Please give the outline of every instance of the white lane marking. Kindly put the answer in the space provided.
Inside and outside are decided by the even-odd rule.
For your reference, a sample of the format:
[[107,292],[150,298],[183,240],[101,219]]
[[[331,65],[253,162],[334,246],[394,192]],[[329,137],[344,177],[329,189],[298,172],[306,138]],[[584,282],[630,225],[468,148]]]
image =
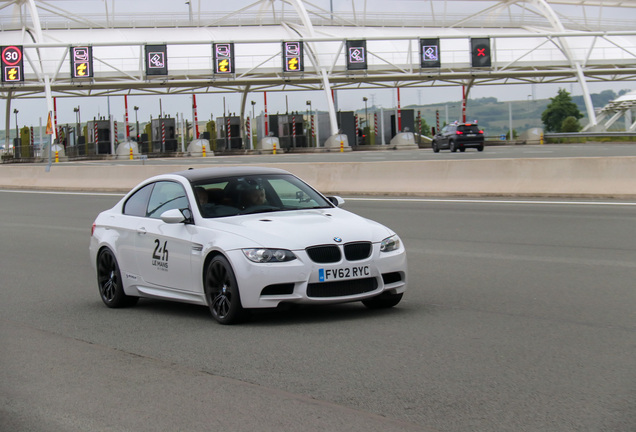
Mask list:
[[29,194],[40,194],[63,195],[70,195],[93,196],[117,196],[121,197],[125,195],[125,193],[119,193],[97,192],[85,192],[63,191],[27,190],[8,190],[0,189],[0,192],[12,193]]
[[367,201],[392,202],[415,202],[446,203],[474,203],[497,204],[529,204],[552,205],[597,205],[620,206],[636,206],[636,202],[623,202],[593,201],[554,201],[532,200],[504,200],[482,199],[470,199],[416,198],[345,198],[345,200],[354,201]]

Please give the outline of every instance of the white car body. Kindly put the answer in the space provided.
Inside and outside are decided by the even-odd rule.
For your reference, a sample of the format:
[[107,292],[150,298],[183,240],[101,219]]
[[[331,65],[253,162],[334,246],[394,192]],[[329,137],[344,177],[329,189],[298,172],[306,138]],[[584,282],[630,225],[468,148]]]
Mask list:
[[[142,182],[110,209],[99,214],[95,221],[90,242],[90,258],[100,280],[110,277],[109,286],[117,283],[117,269],[123,297],[147,297],[212,306],[213,298],[206,296],[206,269],[212,256],[221,256],[226,259],[236,280],[241,309],[275,308],[281,303],[340,303],[390,297],[398,300],[378,307],[389,307],[398,302],[407,285],[407,266],[404,246],[394,232],[382,225],[337,207],[343,201],[337,197],[328,199],[312,189],[309,193],[320,202],[321,208],[302,208],[282,211],[262,206],[266,212],[204,217],[204,206],[197,205],[195,186],[216,178],[244,180],[257,176],[270,201],[281,202],[270,185],[275,183],[287,191],[288,187],[283,181],[267,182],[268,176],[298,179],[285,171],[276,169],[247,167],[243,168],[207,168],[157,176]],[[134,212],[134,202],[141,202],[146,190],[160,190],[156,182],[180,189],[172,183],[183,186],[186,198],[178,197],[179,207],[151,217],[125,214],[126,203],[131,199],[126,212]],[[100,251],[109,250],[117,263],[110,270],[100,270]],[[260,258],[276,251],[285,261],[255,262],[247,258],[248,250]],[[299,205],[309,205],[310,199],[303,193],[295,192]],[[108,303],[102,292],[107,283],[99,282],[103,300],[108,306],[119,307]],[[386,252],[380,250],[388,238],[390,245]],[[150,214],[152,205],[146,204],[145,212]],[[218,204],[218,208],[229,209],[226,205]],[[187,206],[190,213],[179,211]],[[319,255],[311,258],[310,252]],[[227,323],[235,321],[233,316]],[[296,199],[286,201],[296,203]]]

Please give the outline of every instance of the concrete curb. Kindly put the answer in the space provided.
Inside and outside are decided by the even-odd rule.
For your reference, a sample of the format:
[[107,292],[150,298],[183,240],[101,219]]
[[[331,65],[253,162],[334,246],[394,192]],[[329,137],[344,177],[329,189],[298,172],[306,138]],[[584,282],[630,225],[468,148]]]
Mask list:
[[[261,165],[285,169],[304,179],[322,192],[339,194],[441,196],[538,196],[636,199],[636,157],[582,157],[578,158],[497,159],[460,161],[426,161],[307,163],[269,163]],[[142,180],[155,175],[187,169],[192,166],[176,163],[169,165],[117,165],[95,164],[89,166],[60,164],[52,166],[50,172],[45,172],[45,165],[12,166],[0,166],[0,189],[45,189],[49,190],[125,192],[129,190]],[[220,166],[213,163],[195,167]]]

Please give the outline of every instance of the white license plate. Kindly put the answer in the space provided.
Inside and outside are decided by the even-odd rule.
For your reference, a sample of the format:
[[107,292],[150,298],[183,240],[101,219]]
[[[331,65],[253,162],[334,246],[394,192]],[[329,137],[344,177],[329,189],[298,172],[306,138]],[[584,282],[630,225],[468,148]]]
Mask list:
[[318,270],[319,274],[319,281],[321,282],[339,280],[352,279],[366,277],[370,276],[370,269],[368,265],[362,266],[356,266],[340,268],[328,269],[322,268]]
[[467,134],[468,137],[472,137],[476,136],[476,134]]

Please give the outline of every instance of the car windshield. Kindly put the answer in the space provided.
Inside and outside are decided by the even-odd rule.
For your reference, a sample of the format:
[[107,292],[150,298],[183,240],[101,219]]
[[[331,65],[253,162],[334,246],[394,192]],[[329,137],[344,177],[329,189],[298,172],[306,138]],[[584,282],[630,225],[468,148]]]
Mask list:
[[250,175],[233,177],[215,178],[207,180],[198,180],[192,184],[201,214],[204,218],[215,218],[247,214],[320,208],[332,208],[332,204],[312,188],[291,174],[270,174],[266,175]]

